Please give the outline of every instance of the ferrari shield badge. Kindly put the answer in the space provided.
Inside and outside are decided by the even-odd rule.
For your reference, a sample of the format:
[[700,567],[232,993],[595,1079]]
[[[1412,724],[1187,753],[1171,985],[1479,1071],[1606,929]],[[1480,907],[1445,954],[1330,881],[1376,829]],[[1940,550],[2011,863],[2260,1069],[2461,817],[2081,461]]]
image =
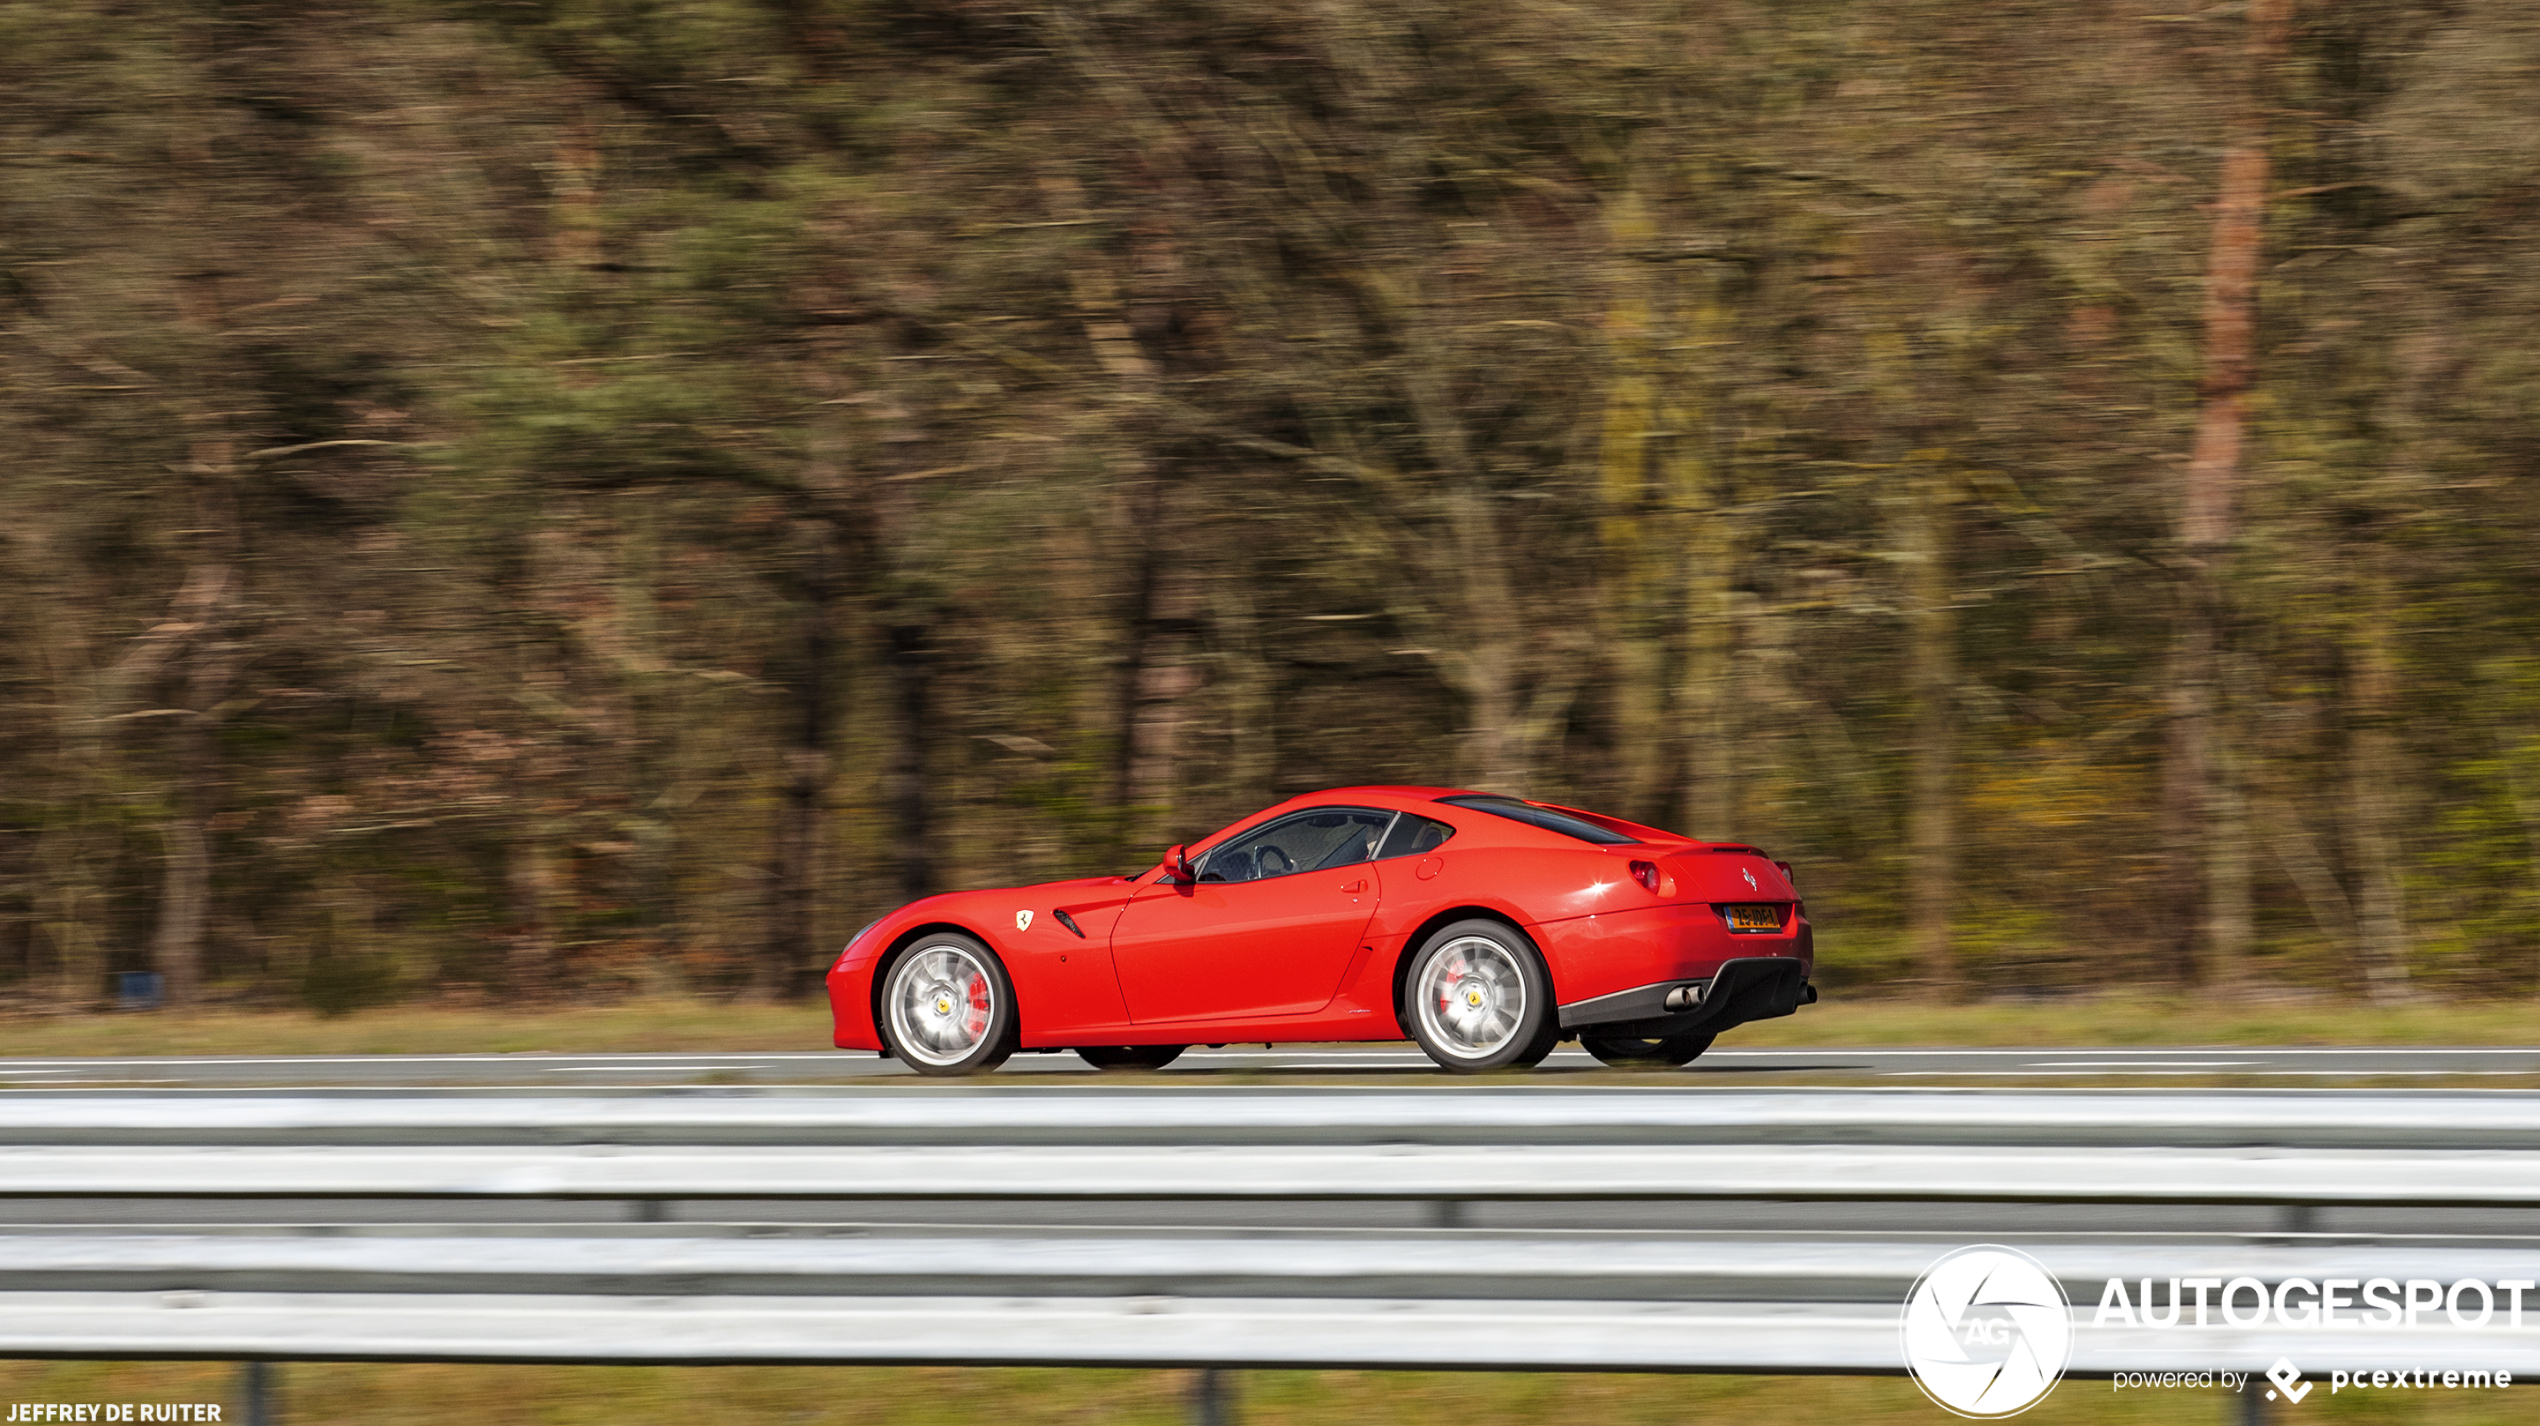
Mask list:
[[1028,930],[1034,918],[1034,912],[1028,909],[1015,912],[1015,926],[1018,931]]

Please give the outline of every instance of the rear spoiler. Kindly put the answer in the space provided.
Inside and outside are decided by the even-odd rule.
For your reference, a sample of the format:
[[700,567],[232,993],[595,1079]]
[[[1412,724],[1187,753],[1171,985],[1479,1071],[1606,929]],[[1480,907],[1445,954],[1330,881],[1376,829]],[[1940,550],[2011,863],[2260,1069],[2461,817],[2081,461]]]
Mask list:
[[1719,843],[1706,845],[1708,852],[1716,853],[1747,854],[1771,862],[1795,890],[1796,886],[1795,871],[1791,863],[1771,858],[1760,848],[1744,844]]

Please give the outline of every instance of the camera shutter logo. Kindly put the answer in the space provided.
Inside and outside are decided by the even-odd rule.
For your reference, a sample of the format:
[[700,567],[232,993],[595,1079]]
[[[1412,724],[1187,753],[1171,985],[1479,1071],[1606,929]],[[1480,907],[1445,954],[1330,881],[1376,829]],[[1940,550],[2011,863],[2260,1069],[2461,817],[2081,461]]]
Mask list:
[[1900,1319],[1904,1361],[1919,1386],[1937,1404],[1957,1415],[1978,1419],[2006,1418],[2026,1410],[2053,1390],[2069,1363],[2073,1330],[2070,1304],[2058,1280],[2037,1260],[2012,1248],[1983,1244],[1949,1253],[1933,1264],[1913,1286]]

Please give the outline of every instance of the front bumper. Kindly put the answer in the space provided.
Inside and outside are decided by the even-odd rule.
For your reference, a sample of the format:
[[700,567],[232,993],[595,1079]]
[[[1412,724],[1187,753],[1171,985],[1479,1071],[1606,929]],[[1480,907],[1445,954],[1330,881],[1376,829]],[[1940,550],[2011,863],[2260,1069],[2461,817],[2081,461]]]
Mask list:
[[1781,955],[1729,959],[1709,978],[1658,982],[1560,1007],[1560,1028],[1565,1031],[1586,1028],[1635,1037],[1662,1038],[1696,1030],[1718,1032],[1749,1021],[1791,1015],[1801,1005],[1814,1003],[1819,998],[1803,961]]

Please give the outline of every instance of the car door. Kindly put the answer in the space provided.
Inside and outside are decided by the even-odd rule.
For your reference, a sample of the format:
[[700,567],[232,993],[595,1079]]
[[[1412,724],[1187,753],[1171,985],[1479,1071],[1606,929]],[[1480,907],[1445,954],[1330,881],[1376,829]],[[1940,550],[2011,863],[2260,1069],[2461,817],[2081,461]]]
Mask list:
[[1124,910],[1111,937],[1114,963],[1132,1021],[1143,1022],[1307,1014],[1330,1004],[1378,904],[1378,886],[1372,858],[1395,814],[1366,808],[1317,808],[1274,821],[1222,844],[1196,863],[1193,883],[1162,881],[1142,891]]

